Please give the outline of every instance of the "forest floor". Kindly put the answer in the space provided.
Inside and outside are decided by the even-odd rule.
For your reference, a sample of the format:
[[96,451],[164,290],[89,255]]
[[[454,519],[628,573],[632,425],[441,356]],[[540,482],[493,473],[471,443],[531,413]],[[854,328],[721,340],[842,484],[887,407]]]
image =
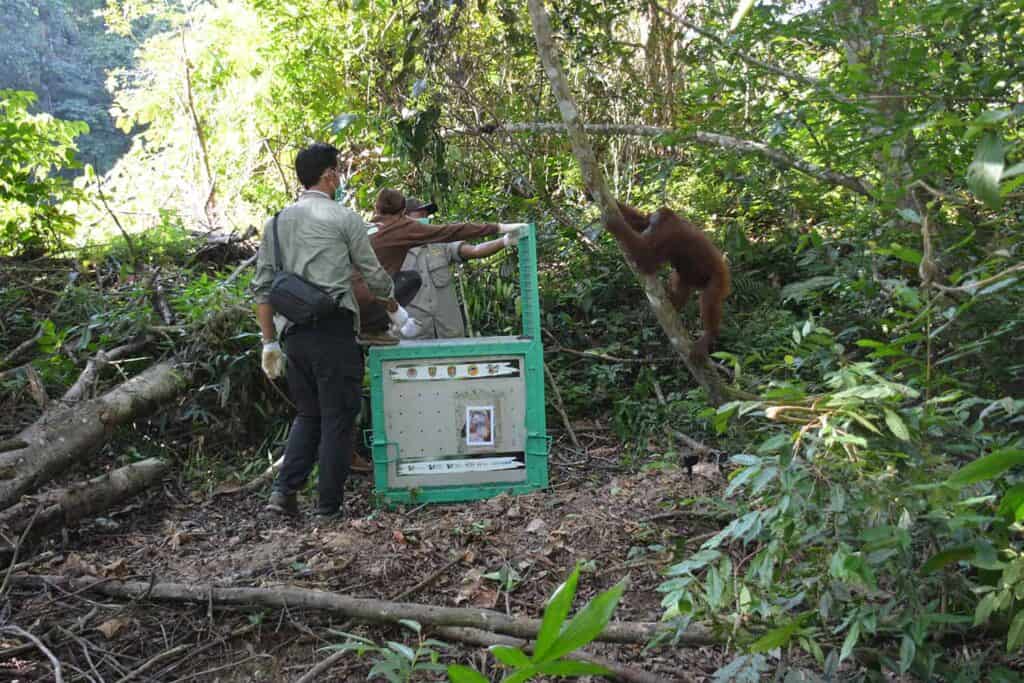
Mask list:
[[[266,492],[244,493],[227,486],[208,494],[169,480],[126,505],[86,522],[28,556],[21,572],[175,582],[196,585],[311,588],[354,596],[452,606],[490,608],[520,616],[540,616],[545,601],[578,561],[584,564],[576,606],[628,575],[631,581],[614,619],[657,622],[662,613],[657,587],[680,539],[692,550],[716,530],[713,520],[671,512],[680,500],[715,493],[723,483],[714,465],[699,465],[692,476],[674,464],[627,471],[618,463],[619,447],[605,431],[593,431],[587,457],[555,446],[551,457],[551,487],[542,493],[463,504],[423,506],[387,511],[372,508],[372,481],[359,475],[350,480],[343,519],[322,523],[307,514],[313,500],[304,497],[302,517],[284,518],[263,511]],[[113,600],[51,586],[43,588],[16,583],[8,587],[12,612],[6,620],[44,638],[64,666],[65,680],[242,681],[294,681],[331,653],[321,649],[346,640],[335,632],[345,620],[323,612]],[[703,680],[723,664],[721,653],[712,648],[689,649],[594,644],[587,651],[673,680]],[[50,662],[34,647],[0,636],[0,680],[52,680]],[[374,655],[349,653],[317,680],[366,681]],[[442,661],[470,661],[481,671],[493,673],[494,661],[485,650],[453,643],[442,651]],[[413,632],[395,627],[359,625],[347,630],[381,643],[389,639],[416,645]],[[505,591],[495,574],[505,567],[512,570],[511,591]],[[435,673],[415,680],[440,680]]]

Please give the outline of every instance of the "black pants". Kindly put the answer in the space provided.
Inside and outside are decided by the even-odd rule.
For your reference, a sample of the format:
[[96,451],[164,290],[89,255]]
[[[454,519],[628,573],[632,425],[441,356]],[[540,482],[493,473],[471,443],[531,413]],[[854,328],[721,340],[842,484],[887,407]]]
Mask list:
[[[393,277],[395,298],[402,307],[407,305],[414,299],[422,284],[422,279],[417,271],[399,271]],[[380,332],[387,329],[389,321],[385,307],[379,303],[375,302],[361,311],[361,326],[364,331]]]
[[363,354],[355,339],[352,312],[344,311],[335,318],[320,321],[314,325],[291,328],[284,339],[289,393],[297,411],[286,446],[284,460],[274,488],[283,494],[293,494],[303,487],[315,464],[319,462],[319,508],[332,511],[340,507],[351,463],[354,423],[359,410],[363,372]]

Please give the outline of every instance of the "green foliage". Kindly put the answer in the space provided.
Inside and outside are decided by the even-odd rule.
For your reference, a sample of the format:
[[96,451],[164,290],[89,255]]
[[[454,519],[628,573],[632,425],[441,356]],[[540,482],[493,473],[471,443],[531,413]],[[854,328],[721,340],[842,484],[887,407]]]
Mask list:
[[440,663],[440,652],[448,647],[444,642],[423,638],[420,623],[409,620],[402,620],[401,625],[414,633],[417,639],[415,648],[396,641],[388,641],[382,646],[362,637],[331,629],[331,633],[346,637],[345,643],[322,648],[326,650],[353,652],[360,657],[368,654],[376,661],[367,675],[367,680],[383,679],[391,683],[405,683],[415,680],[417,673],[446,672],[446,667]]
[[[515,647],[505,646],[491,646],[492,656],[512,671],[501,680],[505,683],[523,683],[539,676],[569,677],[606,674],[607,670],[601,666],[566,658],[570,654],[586,645],[599,635],[611,618],[626,586],[625,579],[588,602],[577,614],[567,621],[579,580],[580,568],[576,567],[565,582],[557,588],[546,606],[532,656]],[[453,665],[448,668],[449,680],[455,683],[474,683],[488,680],[477,672],[460,665]]]
[[0,146],[4,151],[0,161],[0,255],[43,252],[58,249],[73,235],[77,224],[75,216],[64,207],[65,202],[75,201],[81,196],[59,172],[77,167],[75,138],[89,130],[85,123],[63,121],[46,114],[31,114],[28,109],[37,100],[33,93],[0,89]]

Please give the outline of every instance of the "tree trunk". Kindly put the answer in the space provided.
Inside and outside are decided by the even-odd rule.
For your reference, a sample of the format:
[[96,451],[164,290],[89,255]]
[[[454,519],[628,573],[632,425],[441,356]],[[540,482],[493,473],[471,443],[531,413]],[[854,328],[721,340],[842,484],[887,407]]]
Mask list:
[[[90,591],[111,597],[226,605],[260,606],[278,608],[319,610],[370,623],[397,623],[401,620],[414,620],[426,626],[465,626],[526,639],[535,639],[542,622],[538,619],[513,617],[486,609],[445,607],[353,597],[322,591],[297,588],[231,588],[194,584],[110,581],[96,577],[71,578],[60,576],[28,575],[13,575],[12,583],[24,585],[55,584],[77,591]],[[648,622],[615,622],[606,626],[596,640],[607,642],[646,644],[666,627]],[[691,625],[674,643],[681,647],[702,647],[718,643],[709,630],[699,625]]]
[[17,503],[20,496],[88,455],[92,449],[101,444],[113,428],[148,414],[181,392],[189,383],[188,374],[183,365],[173,361],[166,361],[153,366],[97,398],[73,406],[59,405],[49,411],[16,437],[25,442],[27,446],[0,454],[0,511]]
[[162,460],[152,458],[125,466],[71,488],[48,493],[40,500],[27,500],[0,512],[0,526],[19,536],[27,529],[29,537],[44,535],[64,526],[68,526],[83,518],[102,512],[117,503],[138,493],[161,479],[168,469],[168,464]]
[[[554,41],[549,18],[541,0],[529,0],[528,5],[539,53],[556,101],[570,139],[573,152],[580,166],[582,176],[592,196],[602,210],[602,219],[606,226],[613,221],[623,223],[616,200],[612,195],[585,132],[575,103],[560,65],[560,59]],[[708,392],[710,402],[715,405],[722,403],[722,389],[720,380],[709,359],[705,358],[695,362],[691,355],[693,344],[683,326],[679,314],[668,299],[663,286],[656,274],[641,274],[627,255],[626,261],[642,285],[651,308],[674,349],[697,382]]]

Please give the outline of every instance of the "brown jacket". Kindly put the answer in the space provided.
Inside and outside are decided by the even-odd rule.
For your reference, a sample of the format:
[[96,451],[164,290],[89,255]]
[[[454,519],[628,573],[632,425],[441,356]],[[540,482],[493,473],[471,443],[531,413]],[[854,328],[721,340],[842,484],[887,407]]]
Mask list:
[[[370,222],[377,226],[377,231],[370,236],[370,244],[384,270],[393,276],[399,271],[410,249],[425,244],[450,242],[494,235],[500,232],[496,223],[469,223],[425,224],[404,215],[374,215]],[[362,309],[376,300],[359,274],[354,274],[352,282],[353,292]]]

